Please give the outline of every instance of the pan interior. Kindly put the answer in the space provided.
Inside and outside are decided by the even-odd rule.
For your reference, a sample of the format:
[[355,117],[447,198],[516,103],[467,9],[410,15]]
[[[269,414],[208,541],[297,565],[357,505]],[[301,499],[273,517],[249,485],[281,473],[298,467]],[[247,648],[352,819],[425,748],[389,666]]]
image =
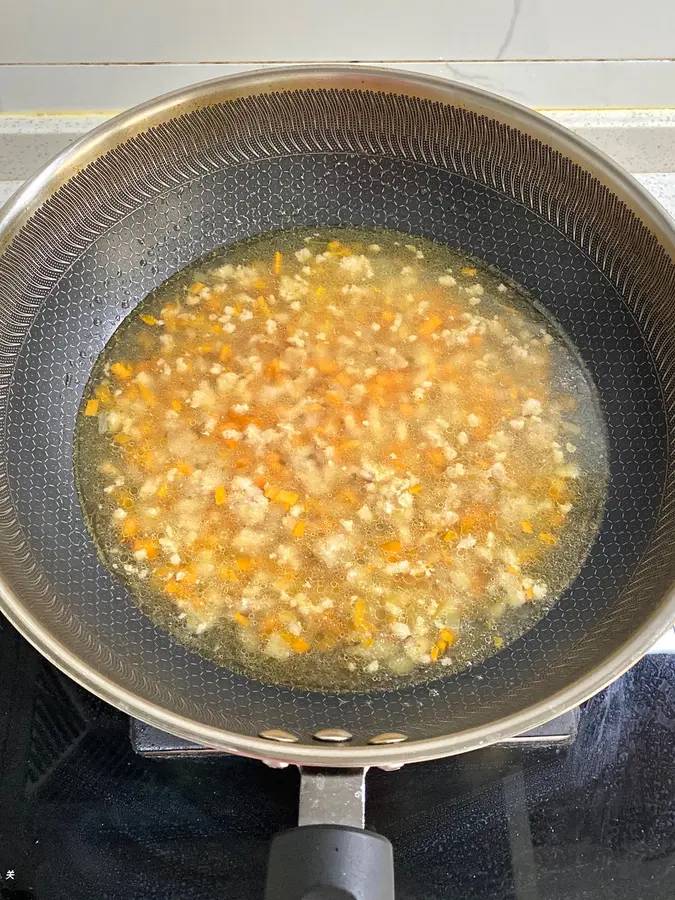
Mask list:
[[[559,327],[501,274],[440,244],[394,231],[334,228],[275,232],[214,252],[160,285],[122,323],[93,367],[75,433],[75,477],[84,516],[103,564],[122,581],[146,615],[200,655],[267,683],[335,691],[398,688],[459,672],[516,639],[545,614],[577,574],[597,531],[607,491],[606,437],[598,397],[580,359]],[[473,579],[484,581],[482,593],[470,587]],[[275,496],[284,487],[290,503]]]
[[[269,95],[262,110],[255,99],[200,110],[156,128],[152,142],[140,136],[74,178],[18,236],[0,261],[0,283],[8,296],[13,338],[11,376],[0,385],[5,412],[0,445],[6,460],[0,557],[4,576],[23,604],[64,645],[106,677],[145,700],[198,723],[249,736],[270,728],[285,728],[307,741],[317,728],[340,725],[362,743],[381,731],[404,731],[412,740],[447,735],[501,719],[570,685],[604,662],[656,609],[673,573],[671,542],[659,511],[669,508],[672,413],[663,400],[675,344],[666,312],[672,272],[651,235],[641,236],[635,217],[569,163],[563,201],[542,202],[547,160],[557,167],[551,149],[495,122],[489,142],[455,143],[454,157],[405,141],[405,134],[426,134],[431,142],[480,133],[486,121],[466,110],[400,97],[327,90]],[[181,645],[145,617],[98,560],[80,510],[73,478],[73,439],[77,410],[94,362],[129,310],[161,283],[209,251],[277,229],[335,227],[387,228],[434,240],[485,261],[525,288],[571,339],[597,389],[607,430],[609,482],[603,522],[579,575],[547,615],[518,640],[470,670],[424,684],[367,694],[328,694],[274,687],[215,665]],[[600,253],[592,222],[572,229],[563,212],[568,198],[607,206],[605,221],[614,216]],[[250,147],[239,135],[273,127],[304,135],[282,152]],[[652,254],[658,280],[646,295],[629,267],[630,238]],[[516,169],[519,161],[532,190],[494,175],[492,163]],[[89,217],[87,195],[106,205],[106,216]],[[177,135],[201,134],[196,147],[180,149]],[[319,111],[314,118],[301,114],[310,100]],[[240,156],[223,158],[222,149],[232,144]],[[172,177],[153,179],[152,173],[164,166]],[[174,162],[181,153],[201,168]],[[395,146],[381,136],[393,132],[399,137]],[[137,191],[139,168],[149,177]]]

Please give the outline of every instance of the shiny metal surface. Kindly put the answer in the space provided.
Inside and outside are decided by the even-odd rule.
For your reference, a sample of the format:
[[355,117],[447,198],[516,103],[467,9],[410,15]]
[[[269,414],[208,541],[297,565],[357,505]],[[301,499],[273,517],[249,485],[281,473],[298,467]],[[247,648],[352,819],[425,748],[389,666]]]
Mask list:
[[[73,297],[89,289],[75,281],[79,262],[90,258],[99,266],[98,250],[135,214],[139,233],[159,241],[164,224],[152,219],[152,202],[219,172],[235,179],[248,162],[303,155],[308,171],[327,177],[317,158],[322,151],[384,162],[399,161],[429,173],[450,172],[470,185],[479,185],[527,212],[532,222],[548,223],[610,283],[646,345],[658,386],[649,402],[662,405],[669,436],[674,435],[672,394],[675,337],[671,331],[675,235],[671,221],[630,176],[582,141],[529,110],[476,89],[409,74],[331,66],[256,73],[195,86],[131,110],[77,142],[24,186],[0,216],[0,416],[17,415],[16,365],[32,322],[50,308],[45,302],[59,286]],[[675,521],[675,484],[668,440],[658,518],[612,616],[608,613],[592,638],[578,625],[568,629],[569,646],[540,678],[525,679],[503,704],[495,685],[484,721],[473,718],[471,702],[462,700],[467,715],[443,726],[444,684],[412,699],[400,696],[389,699],[295,698],[290,693],[223,679],[211,670],[195,671],[193,659],[181,663],[203,696],[199,710],[189,689],[173,690],[158,673],[174,651],[153,633],[137,664],[107,641],[104,621],[88,622],[69,605],[76,594],[58,593],[43,561],[50,548],[44,539],[39,560],[17,511],[5,464],[23,453],[31,461],[31,441],[40,444],[40,427],[30,436],[0,431],[0,609],[42,653],[90,690],[138,718],[207,746],[267,759],[271,743],[258,735],[253,709],[278,709],[280,726],[291,711],[303,726],[301,744],[274,746],[277,760],[333,766],[390,765],[467,751],[531,729],[583,701],[628,669],[675,619],[672,538]],[[351,720],[362,725],[356,739],[346,747],[311,742],[314,731],[345,723],[355,733]],[[62,418],[46,425],[52,455],[68,444]],[[368,743],[373,736],[402,726],[411,738],[405,745]],[[70,512],[63,542],[74,566],[86,549],[75,541]],[[98,599],[95,616],[106,616],[104,594],[91,573],[81,580]],[[131,610],[122,621],[130,652],[138,623]],[[29,518],[55,502],[52,494],[37,492]],[[466,699],[476,687],[464,682],[459,691]]]
[[363,768],[319,769],[306,767],[301,769],[301,780],[298,822],[299,826],[312,825],[340,825],[358,828],[365,828],[365,808],[366,794],[365,779],[367,770]]

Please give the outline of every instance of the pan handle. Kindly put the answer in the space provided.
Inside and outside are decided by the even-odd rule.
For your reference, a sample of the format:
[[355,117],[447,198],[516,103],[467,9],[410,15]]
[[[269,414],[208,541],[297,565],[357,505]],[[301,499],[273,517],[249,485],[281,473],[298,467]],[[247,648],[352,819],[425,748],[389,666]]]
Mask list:
[[365,797],[365,769],[328,769],[302,768],[299,816],[300,827],[279,834],[273,841],[269,861],[265,900],[394,900],[393,850],[386,838],[364,829]]

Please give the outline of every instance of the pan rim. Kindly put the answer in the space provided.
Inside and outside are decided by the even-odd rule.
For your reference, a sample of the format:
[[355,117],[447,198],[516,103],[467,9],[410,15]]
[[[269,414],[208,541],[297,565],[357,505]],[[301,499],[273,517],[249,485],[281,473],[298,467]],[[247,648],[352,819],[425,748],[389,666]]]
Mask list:
[[[523,130],[574,160],[610,189],[643,221],[675,261],[675,225],[645,189],[617,164],[583,140],[550,120],[512,101],[477,88],[435,77],[394,70],[345,65],[283,67],[256,71],[207,81],[159,97],[118,115],[81,138],[30,178],[0,212],[0,254],[37,208],[80,169],[110,149],[149,128],[197,108],[252,94],[323,87],[337,87],[406,94],[466,107]],[[216,728],[170,712],[117,685],[55,639],[23,605],[0,574],[0,608],[14,626],[42,655],[89,691],[132,716],[206,746],[256,758],[307,765],[338,766],[394,765],[458,754],[495,743],[539,725],[585,701],[628,670],[675,621],[675,584],[671,586],[650,618],[626,642],[589,673],[558,693],[507,717],[463,732],[396,745],[368,746],[305,744],[285,745]]]

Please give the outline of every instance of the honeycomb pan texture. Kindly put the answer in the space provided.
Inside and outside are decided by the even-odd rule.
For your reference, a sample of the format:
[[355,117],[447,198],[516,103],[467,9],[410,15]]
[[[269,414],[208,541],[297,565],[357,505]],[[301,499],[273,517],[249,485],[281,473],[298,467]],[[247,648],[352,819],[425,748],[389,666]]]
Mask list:
[[[403,96],[344,90],[297,90],[206,106],[133,137],[69,179],[29,220],[0,256],[0,570],[22,605],[67,648],[105,677],[144,700],[201,725],[251,736],[267,729],[286,729],[308,744],[317,728],[345,727],[361,745],[380,732],[402,731],[412,740],[456,734],[514,714],[573,684],[618,649],[659,606],[673,578],[673,368],[675,337],[670,314],[675,283],[672,261],[633,213],[587,172],[528,135],[463,108]],[[74,488],[72,448],[76,412],[93,362],[121,320],[153,287],[209,250],[273,229],[330,224],[388,227],[444,242],[490,262],[526,288],[555,317],[582,355],[600,394],[609,439],[610,485],[602,526],[580,574],[549,614],[522,638],[471,670],[409,689],[361,694],[322,694],[269,686],[233,673],[191,653],[146,619],[98,560],[84,523]]]

